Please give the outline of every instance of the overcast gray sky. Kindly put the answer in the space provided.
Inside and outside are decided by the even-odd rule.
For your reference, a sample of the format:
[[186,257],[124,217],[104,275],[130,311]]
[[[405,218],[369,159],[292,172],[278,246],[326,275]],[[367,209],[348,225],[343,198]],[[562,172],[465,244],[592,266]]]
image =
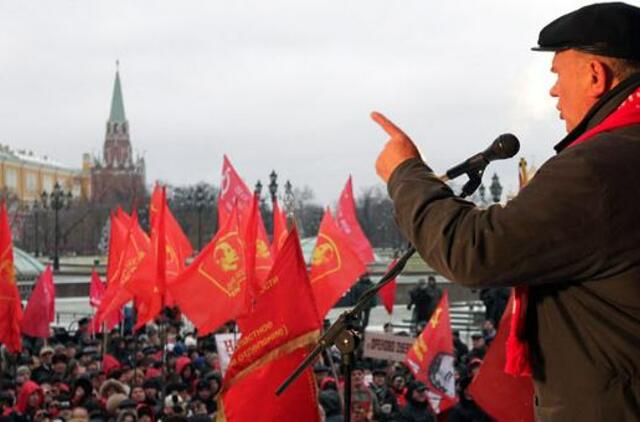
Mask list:
[[[511,131],[521,139],[521,154],[539,165],[552,154],[552,147],[565,133],[548,91],[554,79],[549,72],[551,54],[530,52],[542,27],[553,19],[588,2],[566,0],[400,1],[378,0],[330,1],[301,0],[239,1],[71,1],[33,0],[0,2],[0,142],[50,156],[66,164],[80,167],[82,152],[101,153],[114,78],[115,62],[119,58],[126,113],[130,123],[133,148],[146,156],[148,182],[159,179],[178,184],[206,181],[219,184],[222,155],[226,153],[250,186],[260,177],[264,182],[272,168],[298,186],[309,185],[323,204],[335,201],[349,173],[353,174],[356,189],[379,183],[373,164],[387,136],[368,118],[370,110],[380,110],[412,136],[429,163],[439,172],[483,148],[500,133]],[[491,165],[505,181],[508,189],[515,190],[517,161]]]

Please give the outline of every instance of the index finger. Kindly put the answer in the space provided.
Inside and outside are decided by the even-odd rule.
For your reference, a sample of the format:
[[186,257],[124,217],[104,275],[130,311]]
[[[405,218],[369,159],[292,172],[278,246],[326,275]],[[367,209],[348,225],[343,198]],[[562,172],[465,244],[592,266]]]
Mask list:
[[371,118],[376,122],[391,136],[399,135],[406,136],[402,130],[389,120],[382,114],[375,111],[371,113]]

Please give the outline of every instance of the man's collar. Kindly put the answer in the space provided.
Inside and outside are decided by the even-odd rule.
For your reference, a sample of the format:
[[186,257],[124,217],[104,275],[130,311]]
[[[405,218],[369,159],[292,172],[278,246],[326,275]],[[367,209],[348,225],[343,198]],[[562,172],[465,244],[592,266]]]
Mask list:
[[614,88],[609,91],[604,95],[594,104],[581,121],[571,132],[554,147],[558,154],[586,131],[598,124],[603,120],[623,102],[627,97],[631,93],[640,86],[640,74],[635,74],[620,83]]

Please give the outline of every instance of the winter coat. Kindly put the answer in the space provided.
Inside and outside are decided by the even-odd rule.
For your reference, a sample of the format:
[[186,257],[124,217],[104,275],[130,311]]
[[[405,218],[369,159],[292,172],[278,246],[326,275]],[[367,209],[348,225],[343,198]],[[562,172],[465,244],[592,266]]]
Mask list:
[[639,420],[640,415],[640,219],[638,212],[640,201],[640,125],[636,124],[600,133],[577,145],[566,148],[576,138],[602,121],[640,86],[640,75],[635,75],[611,90],[596,103],[577,127],[556,147],[558,154],[546,162],[517,196],[505,205],[496,204],[484,210],[458,197],[419,159],[406,160],[391,175],[388,186],[400,228],[428,264],[452,281],[474,289],[526,285],[530,288],[526,324],[526,337],[529,343],[536,396],[534,401],[536,416],[539,421]]

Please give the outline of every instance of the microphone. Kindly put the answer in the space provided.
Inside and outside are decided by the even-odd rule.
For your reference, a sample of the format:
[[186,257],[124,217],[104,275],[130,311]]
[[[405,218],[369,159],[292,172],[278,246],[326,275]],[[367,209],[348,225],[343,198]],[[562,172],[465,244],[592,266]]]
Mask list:
[[498,136],[486,150],[473,156],[461,163],[449,169],[445,174],[439,178],[443,181],[451,180],[463,174],[480,171],[484,169],[491,161],[510,158],[518,153],[520,146],[518,139],[515,135],[509,133]]

